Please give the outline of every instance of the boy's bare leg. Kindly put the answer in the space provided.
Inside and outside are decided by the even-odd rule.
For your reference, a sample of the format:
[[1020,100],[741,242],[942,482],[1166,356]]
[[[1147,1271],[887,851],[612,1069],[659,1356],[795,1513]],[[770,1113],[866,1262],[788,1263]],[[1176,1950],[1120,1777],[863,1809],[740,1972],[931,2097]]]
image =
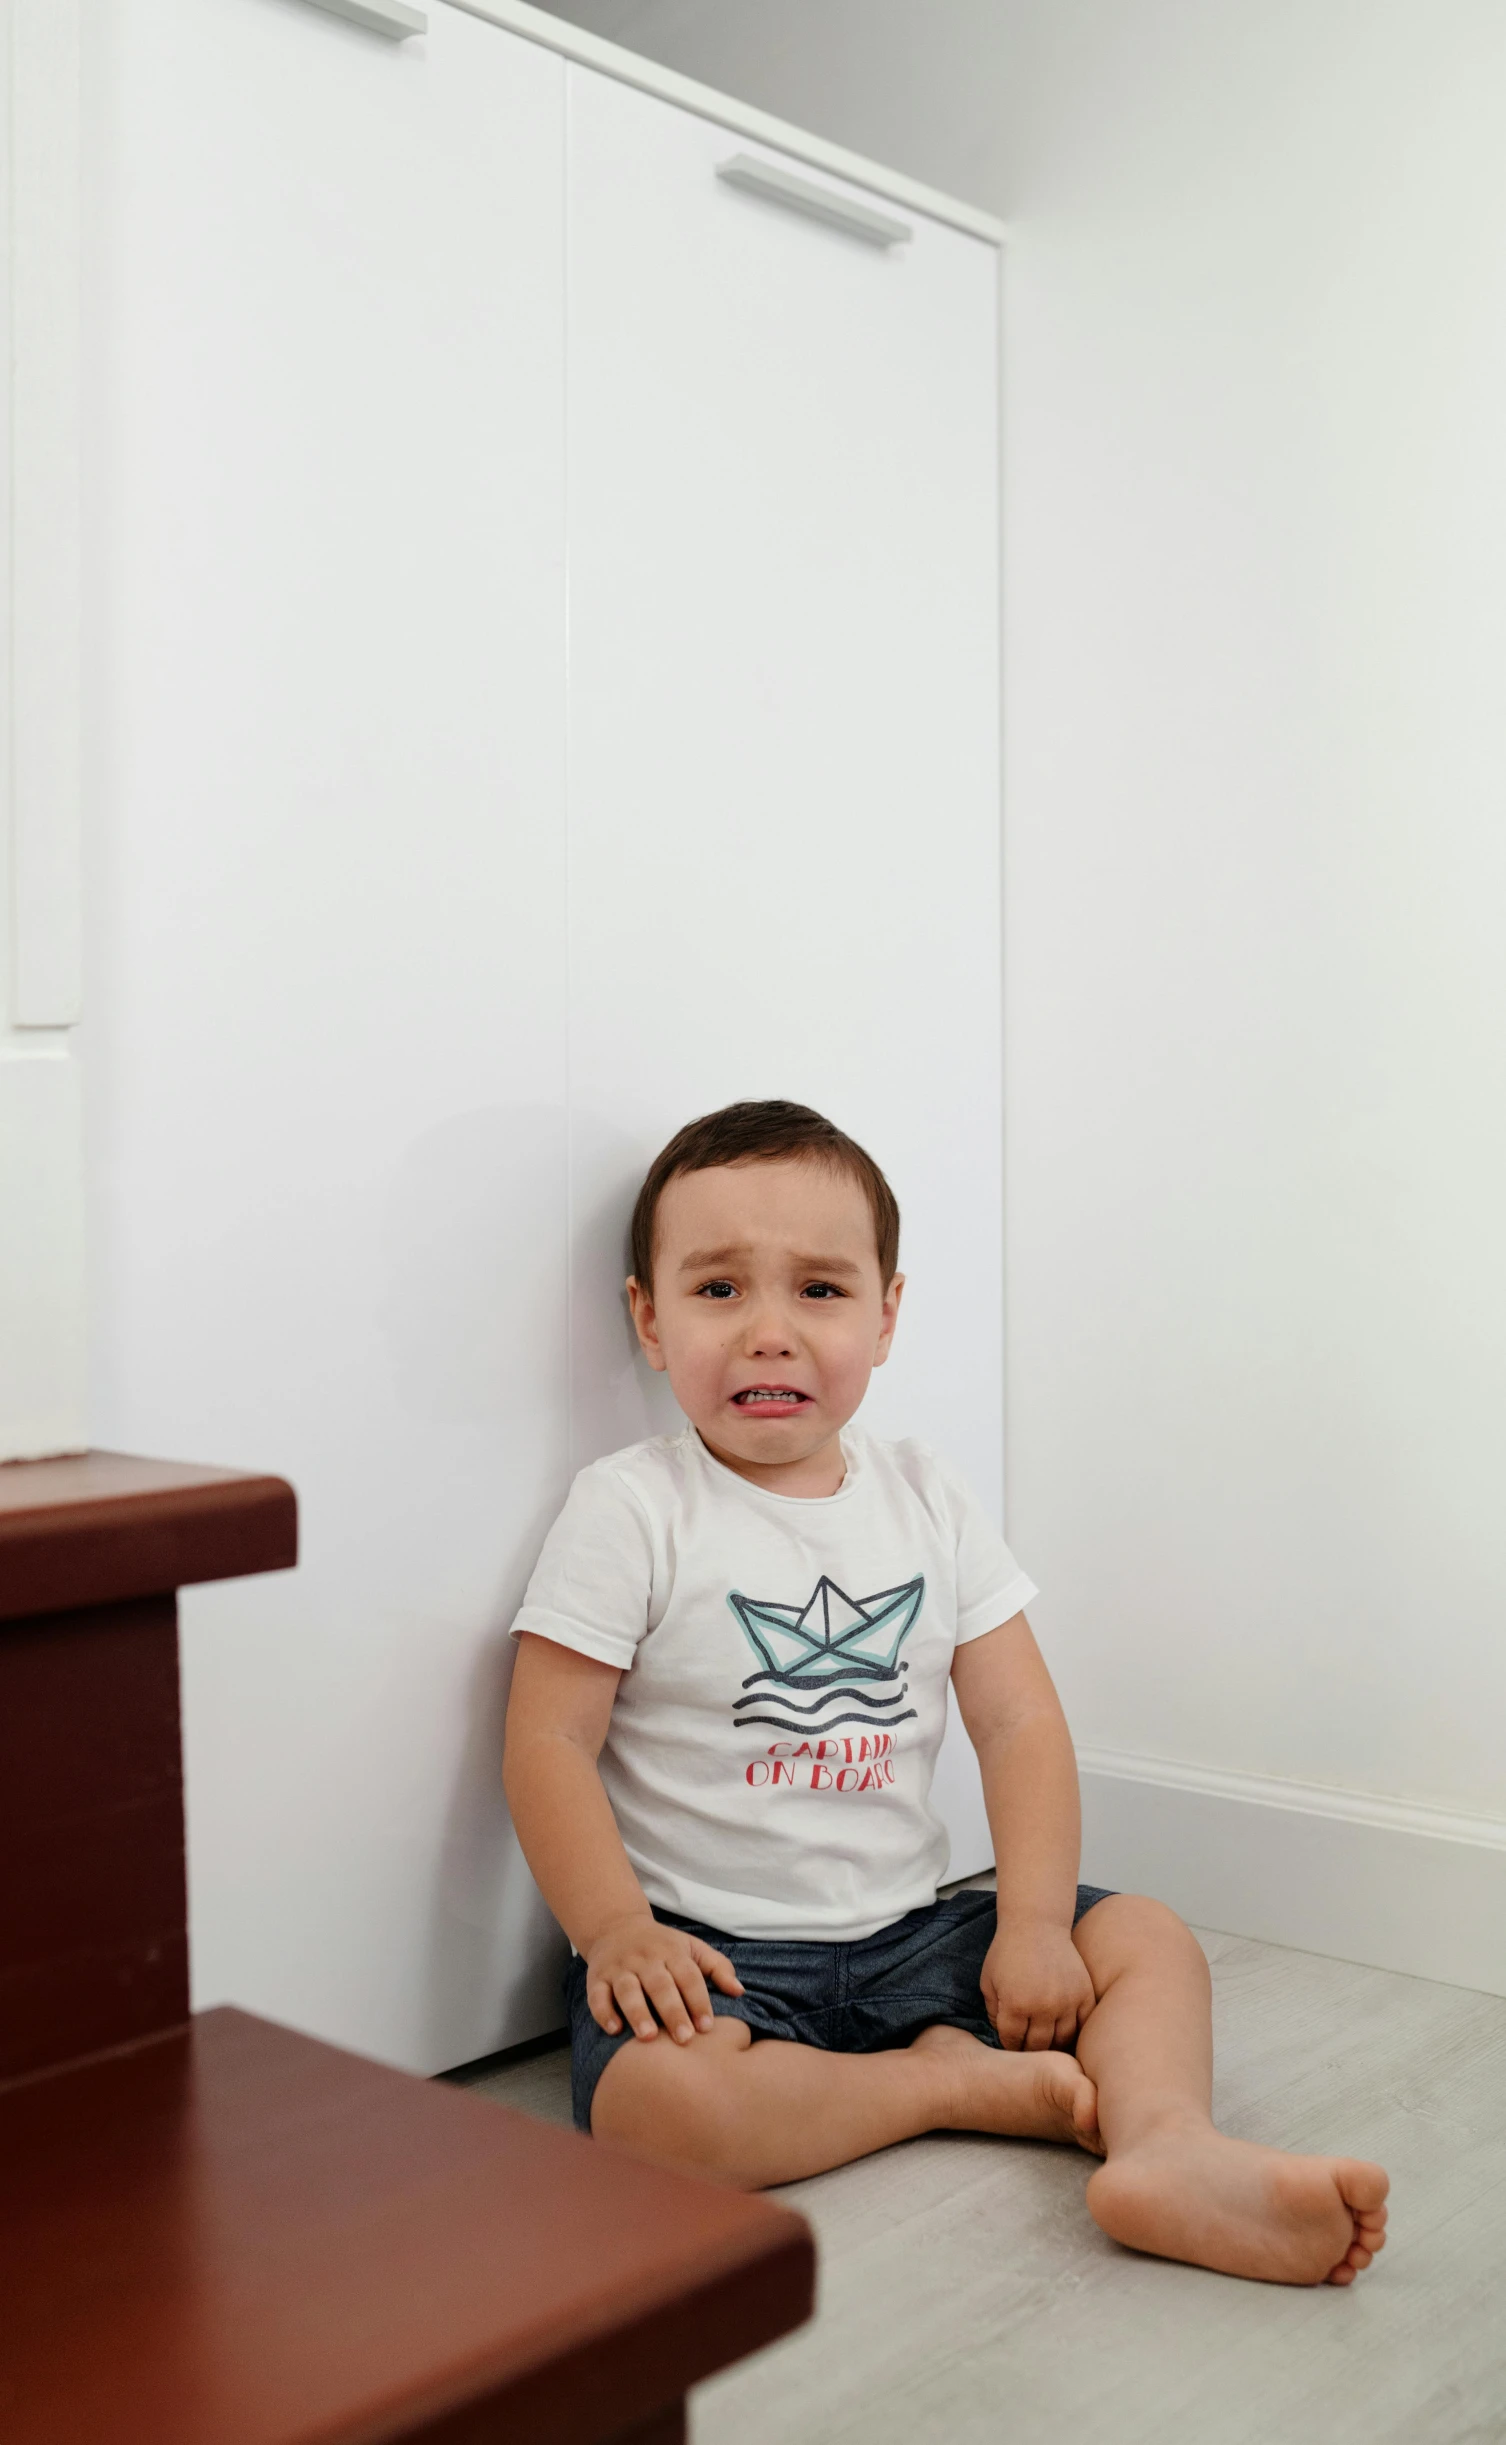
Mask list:
[[1087,2201],[1097,2223],[1114,2239],[1135,2248],[1246,2277],[1300,2284],[1349,2284],[1384,2244],[1388,2180],[1381,2167],[1360,2160],[1296,2155],[1227,2138],[1212,2124],[1211,1992],[1206,1960],[1189,1930],[1161,1903],[1117,1895],[1095,1906],[1079,1924],[1074,1936],[1099,1998],[1080,2028],[1076,2055],[1098,2091],[1100,2129],[1108,2159],[1087,2184]]
[[953,2028],[930,2028],[909,2047],[865,2055],[843,2054],[778,2040],[753,2041],[746,2022],[720,2015],[713,2030],[679,2046],[665,2034],[620,2048],[600,2078],[592,2110],[592,2132],[648,2157],[753,2189],[805,2178],[929,2130],[953,2128],[1079,2143],[1097,2151],[1092,2083],[1070,2055],[1054,2052],[1004,2054]]

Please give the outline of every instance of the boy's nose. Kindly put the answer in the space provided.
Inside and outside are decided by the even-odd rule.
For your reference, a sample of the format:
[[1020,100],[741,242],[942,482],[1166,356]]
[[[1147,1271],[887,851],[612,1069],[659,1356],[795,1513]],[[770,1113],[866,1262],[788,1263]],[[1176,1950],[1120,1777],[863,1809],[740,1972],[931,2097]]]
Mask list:
[[789,1357],[794,1354],[796,1337],[787,1319],[767,1313],[750,1318],[746,1347],[748,1356],[759,1358]]

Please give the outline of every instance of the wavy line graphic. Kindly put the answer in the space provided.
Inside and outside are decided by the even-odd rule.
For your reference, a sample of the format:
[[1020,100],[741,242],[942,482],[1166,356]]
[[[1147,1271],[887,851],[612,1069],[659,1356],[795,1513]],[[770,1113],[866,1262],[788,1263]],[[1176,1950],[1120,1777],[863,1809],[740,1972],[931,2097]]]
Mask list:
[[[878,1729],[873,1718],[857,1714],[841,1714],[824,1720],[819,1726],[813,1727],[807,1723],[785,1721],[770,1715],[748,1715],[738,1719],[741,1725],[757,1723],[768,1725],[780,1730],[804,1735],[814,1728],[823,1733],[845,1723],[860,1723],[870,1730]],[[903,1714],[883,1719],[885,1728],[892,1724],[917,1718],[917,1709],[907,1709]]]
[[[908,1694],[908,1683],[888,1698],[870,1697],[859,1689],[845,1687],[829,1691],[807,1708],[799,1708],[792,1698],[779,1701],[786,1704],[789,1711],[808,1719],[818,1716],[825,1707],[840,1699],[846,1699],[879,1712],[898,1706]],[[746,1696],[735,1701],[734,1713],[746,1707],[760,1703],[774,1703],[774,1699]],[[739,1721],[752,1721],[761,1719],[739,1714]]]

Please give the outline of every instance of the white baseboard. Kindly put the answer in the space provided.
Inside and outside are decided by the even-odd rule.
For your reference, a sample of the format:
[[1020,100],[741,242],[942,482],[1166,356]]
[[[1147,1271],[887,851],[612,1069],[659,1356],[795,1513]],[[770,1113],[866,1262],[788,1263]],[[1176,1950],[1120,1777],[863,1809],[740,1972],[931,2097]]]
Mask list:
[[1157,1895],[1189,1920],[1207,1927],[1506,1996],[1506,1822],[1260,1777],[1227,1774],[1109,1750],[1079,1750],[1084,1815],[1083,1880]]

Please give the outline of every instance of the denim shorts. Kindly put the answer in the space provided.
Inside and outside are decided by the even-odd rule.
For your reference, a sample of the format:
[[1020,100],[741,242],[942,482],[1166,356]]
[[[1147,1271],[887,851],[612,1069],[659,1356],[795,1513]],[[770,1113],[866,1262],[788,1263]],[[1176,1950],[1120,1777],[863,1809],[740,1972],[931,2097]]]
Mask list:
[[[924,2028],[942,2021],[962,2028],[990,2045],[998,2042],[986,2014],[979,1980],[996,1928],[996,1895],[990,1890],[967,1889],[912,1911],[866,1938],[848,1944],[738,1938],[659,1908],[654,1917],[710,1943],[730,1958],[746,1992],[726,1997],[708,1982],[713,2013],[746,2021],[756,2039],[777,2038],[842,2052],[865,2053],[906,2046]],[[620,2047],[638,2042],[627,2030],[608,2036],[587,2007],[585,1960],[573,1955],[564,1982],[572,2051],[572,2105],[576,2127],[588,2131],[595,2086]],[[1073,1924],[1110,1893],[1105,1889],[1079,1884]]]

